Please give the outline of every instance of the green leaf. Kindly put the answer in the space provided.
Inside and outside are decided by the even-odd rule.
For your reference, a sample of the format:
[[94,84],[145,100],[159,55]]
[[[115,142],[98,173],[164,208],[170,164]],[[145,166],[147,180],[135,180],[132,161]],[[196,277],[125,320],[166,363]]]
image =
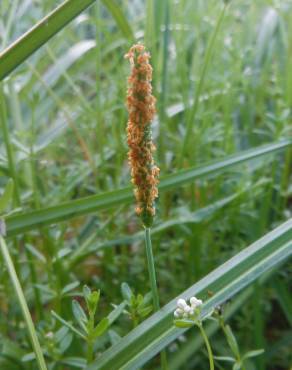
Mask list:
[[232,368],[232,370],[240,370],[242,365],[240,364],[242,363],[235,363]]
[[99,357],[98,361],[93,362],[87,369],[92,370],[117,368],[130,369],[135,369],[141,367],[170,343],[181,335],[187,329],[179,329],[173,326],[173,313],[176,307],[177,298],[188,298],[192,296],[207,296],[208,290],[214,291],[214,295],[205,302],[202,311],[202,318],[206,315],[213,309],[227,300],[232,297],[264,273],[285,260],[292,254],[292,220],[289,220],[251,245],[206,276],[170,302],[159,311],[144,321],[136,328],[123,338],[123,340],[110,348]]
[[[23,232],[45,225],[73,218],[85,214],[105,209],[133,201],[133,191],[131,187],[121,189],[72,201],[43,209],[12,215],[6,218],[7,230],[8,236],[16,235]],[[258,147],[232,155],[222,160],[213,162],[208,165],[190,168],[161,178],[159,189],[160,192],[180,186],[192,182],[197,179],[220,174],[244,162],[256,159],[260,157],[280,151],[292,144],[292,140],[283,140],[283,141]]]
[[111,14],[115,20],[118,26],[123,34],[129,41],[133,42],[135,39],[133,32],[129,23],[123,13],[120,7],[115,1],[111,0],[102,0],[103,5],[104,5]]
[[107,318],[108,318],[109,324],[110,325],[121,315],[125,308],[127,304],[125,301],[123,302],[114,308],[114,310],[109,314]]
[[95,0],[84,0],[80,1],[72,0],[66,0],[59,6],[18,39],[0,54],[0,80],[2,80],[11,72],[44,44],[52,37],[68,24],[71,20],[75,18],[84,10],[89,6],[94,3]]
[[119,342],[121,340],[121,336],[115,331],[113,330],[109,330],[108,333],[110,340],[111,344],[115,344]]
[[60,322],[67,327],[76,334],[85,340],[86,338],[79,330],[75,328],[72,324],[65,320],[61,317],[54,311],[52,309],[51,313],[53,317],[54,317]]
[[23,356],[21,360],[24,362],[30,362],[34,360],[35,360],[36,357],[34,352],[30,352],[32,353],[29,353]]
[[139,315],[143,318],[147,316],[152,312],[153,308],[153,306],[145,306],[147,307],[139,308],[137,310],[138,315]]
[[[75,44],[63,55],[56,60],[54,65],[53,65],[47,70],[43,76],[43,80],[46,85],[51,87],[55,85],[59,79],[78,59],[83,57],[89,51],[96,47],[95,41],[90,39],[91,40],[83,40]],[[33,91],[37,94],[43,93],[43,85],[38,86],[38,91],[35,87]]]
[[275,36],[277,29],[279,25],[279,14],[274,8],[270,7],[267,9],[259,27],[258,37],[255,50],[255,63],[257,68],[262,68],[264,64],[269,58],[266,57],[269,55],[269,51],[274,43],[271,42]]
[[264,353],[265,351],[264,349],[260,349],[258,350],[254,350],[248,351],[248,352],[244,354],[243,359],[243,360],[247,358],[250,358],[258,356]]
[[86,315],[83,309],[79,303],[78,301],[74,300],[72,302],[72,311],[75,318],[82,329],[86,332],[87,332],[87,328],[85,324],[88,320]]
[[71,345],[73,339],[73,335],[71,332],[67,334],[60,342],[59,346],[59,350],[62,354],[66,352],[66,351]]
[[149,292],[148,293],[144,295],[143,300],[139,307],[144,307],[148,305],[148,304],[152,302],[152,294],[153,293]]
[[87,302],[91,293],[91,289],[86,285],[84,285],[83,288],[83,295],[86,301]]
[[35,257],[44,264],[47,263],[46,257],[37,249],[32,245],[30,244],[25,244],[25,248]]
[[7,208],[12,199],[13,195],[14,184],[12,179],[9,179],[7,183],[4,191],[2,195],[0,195],[0,214],[1,214],[6,211]]
[[88,309],[90,313],[90,314],[94,316],[99,302],[100,296],[100,290],[96,291],[91,292],[89,296],[87,301]]
[[233,358],[228,356],[214,356],[214,360],[215,359],[219,361],[232,362],[236,362],[236,359]]
[[69,332],[69,328],[65,326],[62,326],[58,331],[53,334],[54,341],[57,343],[61,342],[67,335]]
[[0,219],[0,236],[6,236],[6,225],[5,221],[1,218]]
[[133,295],[133,294],[130,287],[129,286],[126,282],[124,282],[121,284],[121,288],[122,296],[129,304],[131,300],[131,298]]
[[80,282],[78,281],[76,281],[68,284],[62,289],[61,294],[64,295],[70,292],[80,285]]
[[21,369],[25,370],[25,369],[22,363],[22,358],[25,354],[24,350],[19,346],[16,342],[9,339],[4,338],[0,340],[2,341],[1,342],[0,363],[1,369],[17,370]]
[[139,293],[138,295],[137,293],[136,300],[136,305],[139,306],[143,303],[143,295]]
[[99,337],[100,336],[106,331],[109,326],[109,319],[107,318],[103,318],[97,325],[95,328],[93,333],[95,338]]
[[199,80],[196,89],[195,97],[194,102],[190,110],[186,123],[186,128],[182,142],[182,146],[179,163],[181,163],[187,151],[189,139],[192,135],[192,129],[196,116],[199,106],[200,97],[202,93],[205,82],[206,73],[209,67],[213,50],[214,52],[215,43],[225,16],[226,4],[219,13],[217,20],[206,49],[204,58],[202,68],[199,74]]
[[229,325],[226,325],[226,327],[225,332],[228,343],[233,353],[236,357],[236,358],[240,358],[240,354],[238,344],[236,339]]
[[66,357],[61,360],[60,359],[60,363],[64,364],[65,365],[83,369],[86,365],[86,360],[80,357]]

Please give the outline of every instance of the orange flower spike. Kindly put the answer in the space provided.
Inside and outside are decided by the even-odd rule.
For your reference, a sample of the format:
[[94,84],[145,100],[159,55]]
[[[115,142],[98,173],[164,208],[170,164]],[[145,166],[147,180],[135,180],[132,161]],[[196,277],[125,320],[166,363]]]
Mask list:
[[136,213],[140,216],[145,227],[150,227],[153,222],[153,218],[155,214],[155,200],[158,196],[158,191],[157,186],[158,182],[159,168],[154,165],[153,154],[155,147],[152,141],[151,130],[151,125],[155,112],[155,104],[156,100],[152,94],[152,68],[149,62],[150,55],[142,44],[136,44],[130,48],[129,52],[124,57],[130,60],[131,70],[131,74],[128,79],[128,87],[126,104],[128,109],[129,115],[127,130],[127,140],[129,148],[128,156],[132,179],[131,181],[135,187],[134,192],[137,202]]

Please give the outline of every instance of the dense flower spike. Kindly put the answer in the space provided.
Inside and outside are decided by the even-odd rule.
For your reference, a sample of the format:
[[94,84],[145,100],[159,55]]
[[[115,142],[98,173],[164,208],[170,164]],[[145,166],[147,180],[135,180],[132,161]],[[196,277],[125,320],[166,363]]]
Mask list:
[[135,44],[125,56],[130,61],[131,67],[131,74],[128,79],[127,104],[129,115],[127,130],[127,140],[129,148],[128,158],[131,169],[132,182],[135,187],[135,195],[137,202],[136,213],[140,216],[145,227],[151,227],[155,213],[155,207],[154,202],[156,197],[158,197],[158,191],[157,187],[158,181],[159,169],[154,163],[152,154],[156,150],[152,140],[151,129],[151,125],[155,112],[155,104],[156,100],[152,94],[152,88],[151,84],[152,76],[152,68],[149,62],[150,55],[142,44]]

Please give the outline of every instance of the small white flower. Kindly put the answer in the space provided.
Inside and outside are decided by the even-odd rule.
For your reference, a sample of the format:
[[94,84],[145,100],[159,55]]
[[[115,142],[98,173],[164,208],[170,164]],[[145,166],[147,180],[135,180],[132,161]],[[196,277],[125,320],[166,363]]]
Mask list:
[[191,307],[188,305],[187,304],[184,308],[184,312],[187,314],[189,314],[191,310]]
[[178,308],[174,311],[174,316],[175,318],[179,318],[182,317],[182,316],[184,312],[182,309]]
[[179,318],[181,316],[177,311],[176,309],[174,312],[174,316],[175,318]]
[[174,312],[174,317],[177,318],[185,318],[187,319],[192,318],[192,317],[195,313],[196,308],[197,308],[202,305],[202,300],[198,299],[195,297],[191,297],[190,301],[190,305],[188,305],[184,299],[180,298],[177,302],[177,307],[175,311]]
[[180,308],[177,308],[176,310],[181,316],[184,312],[184,310]]
[[198,299],[195,297],[191,297],[190,300],[191,307],[195,309],[196,308],[201,306],[203,302],[201,301],[203,300]]
[[177,303],[177,307],[182,309],[183,311],[186,305],[187,307],[187,304],[185,300],[181,298],[179,299],[178,299]]
[[198,299],[197,302],[197,306],[202,306],[203,302],[202,300]]

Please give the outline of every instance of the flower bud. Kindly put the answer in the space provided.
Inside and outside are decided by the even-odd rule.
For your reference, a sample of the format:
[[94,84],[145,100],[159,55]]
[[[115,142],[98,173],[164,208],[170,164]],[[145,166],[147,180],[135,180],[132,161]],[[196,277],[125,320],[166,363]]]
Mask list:
[[184,312],[188,314],[190,313],[191,309],[192,308],[188,305],[187,304],[184,308]]
[[196,308],[201,306],[203,302],[201,301],[203,300],[198,299],[195,297],[191,297],[190,299],[190,303],[193,308]]
[[182,310],[178,308],[178,310],[177,308],[174,312],[174,316],[175,318],[179,318],[182,317],[183,313],[183,311]]
[[177,303],[177,307],[182,309],[183,311],[187,305],[186,301],[184,299],[180,298],[181,299],[178,299]]

